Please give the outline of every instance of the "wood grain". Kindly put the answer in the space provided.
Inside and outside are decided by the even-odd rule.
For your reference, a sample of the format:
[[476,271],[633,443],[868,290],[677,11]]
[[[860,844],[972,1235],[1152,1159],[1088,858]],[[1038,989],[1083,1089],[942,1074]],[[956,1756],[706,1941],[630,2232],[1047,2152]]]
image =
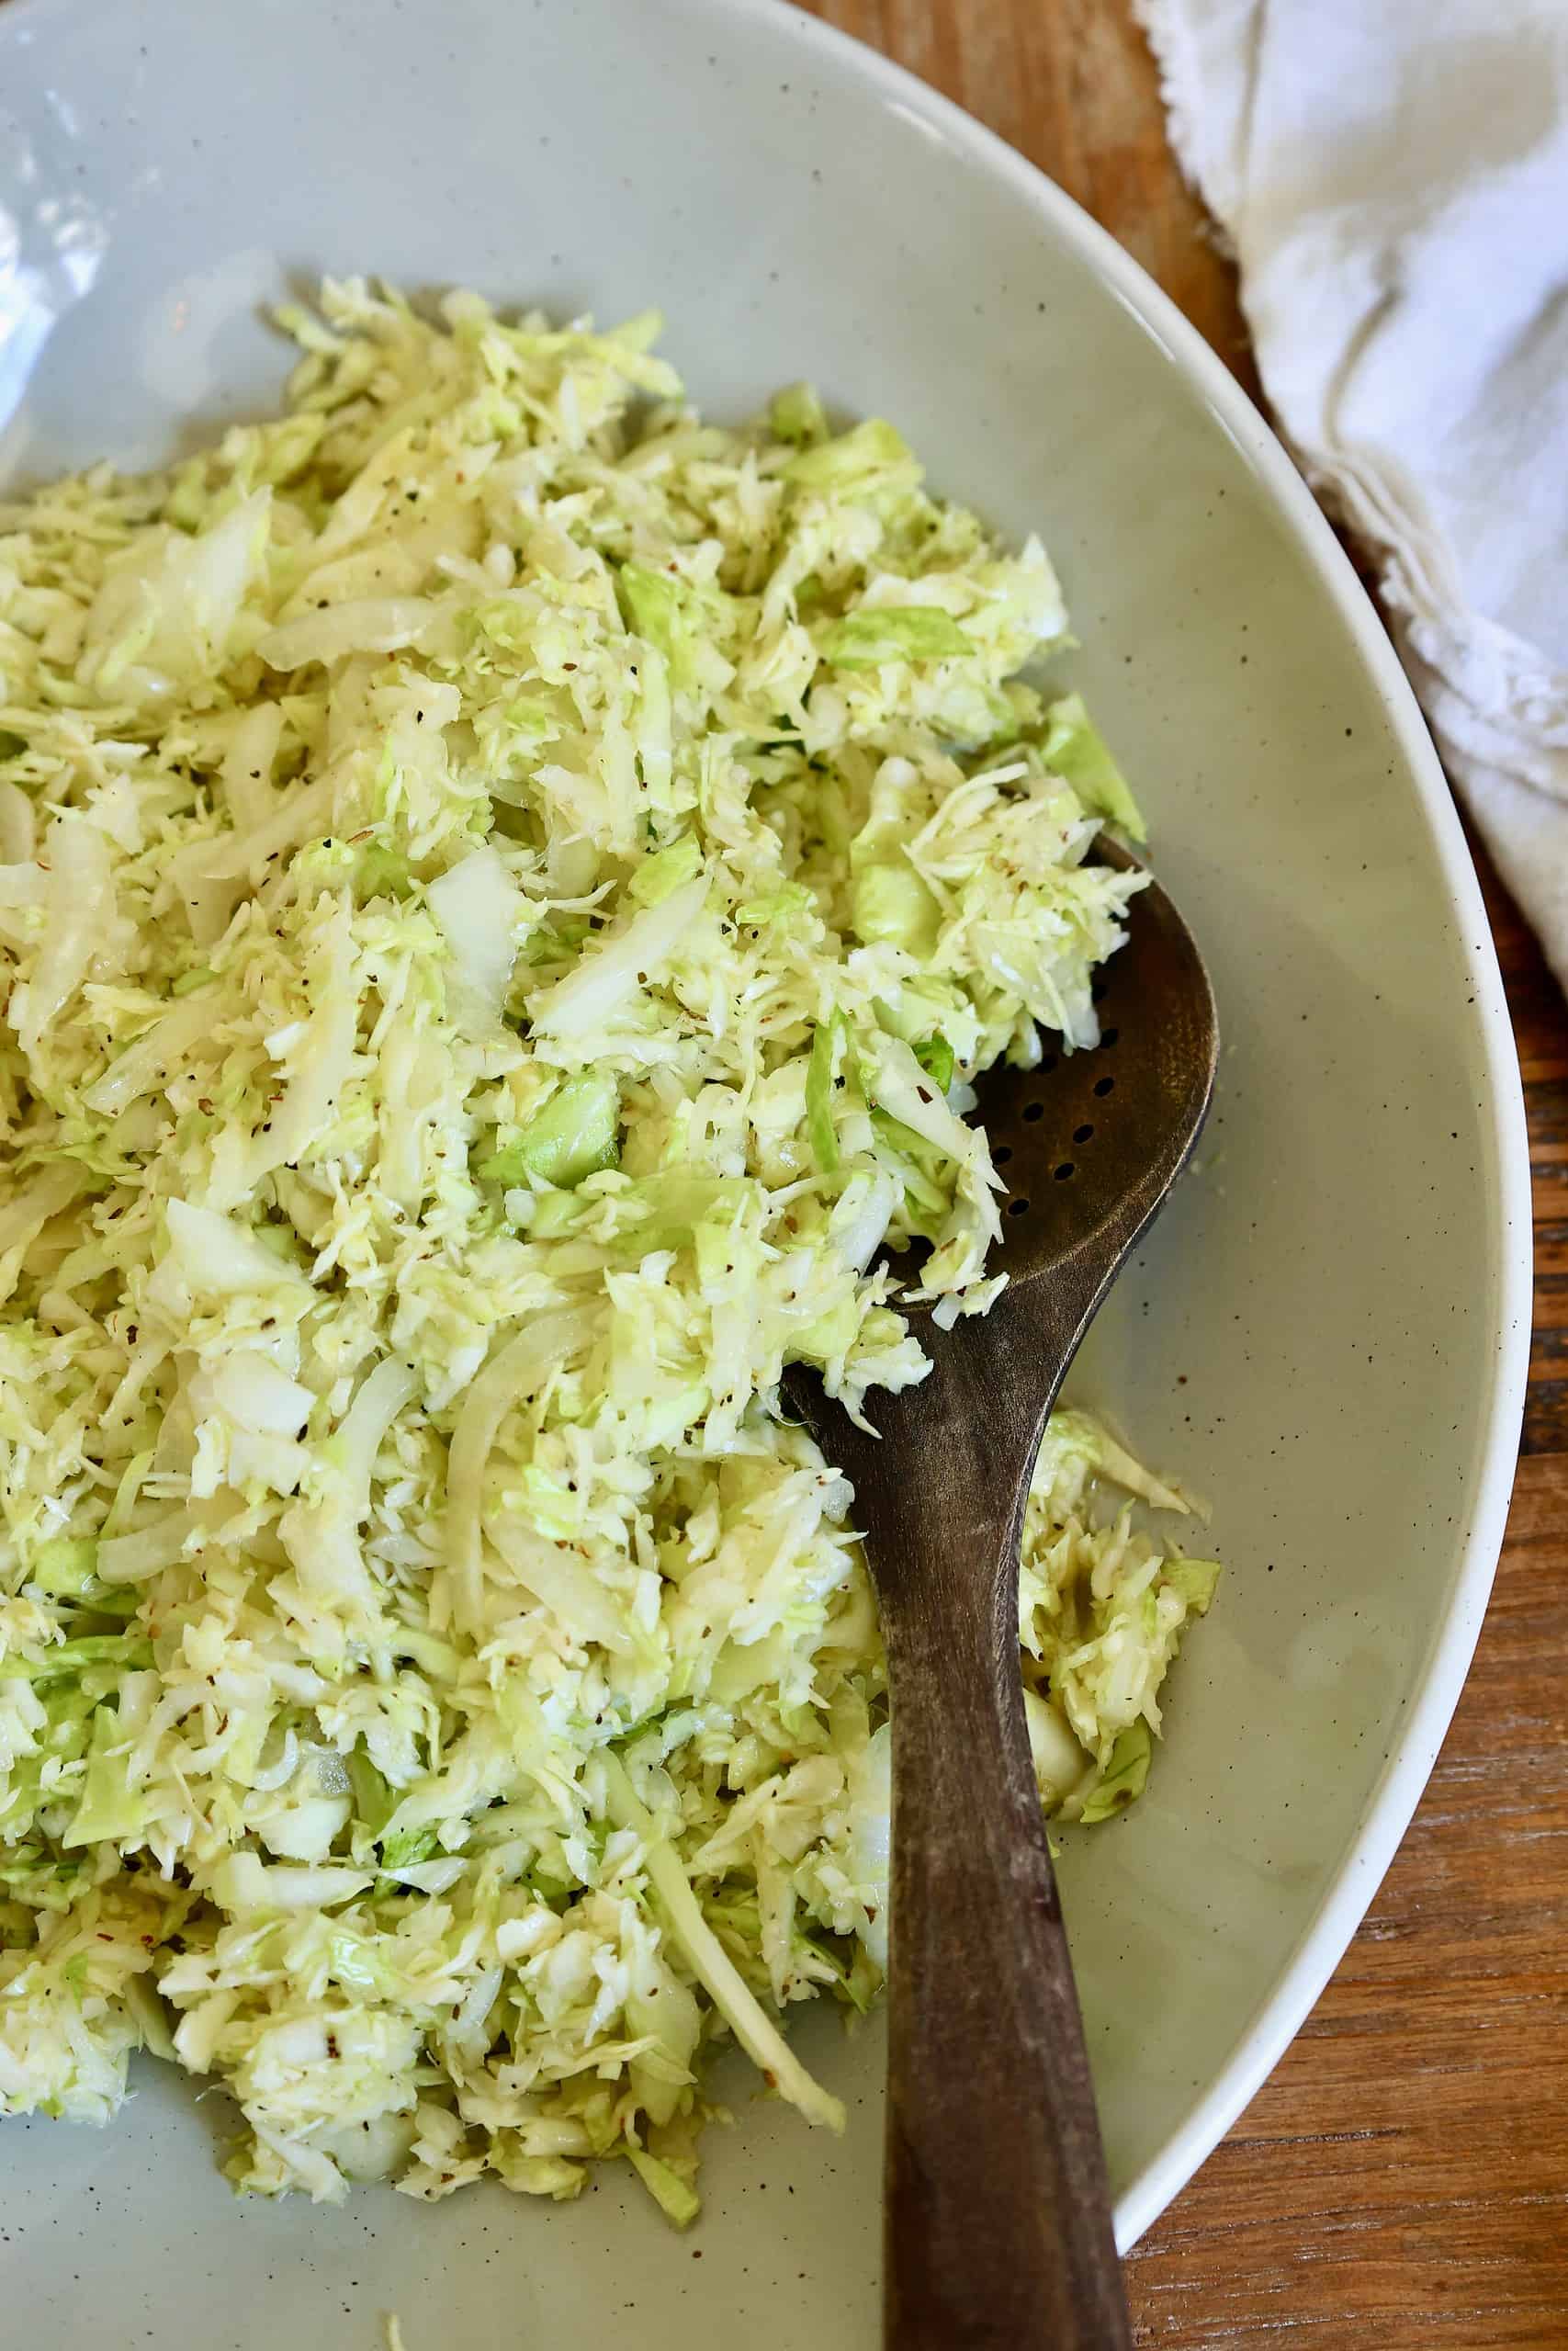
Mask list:
[[[1360,1933],[1294,2047],[1222,2148],[1138,2248],[1129,2270],[1138,2344],[1168,2351],[1253,2345],[1278,2351],[1553,2351],[1568,2347],[1568,1020],[1561,996],[1515,909],[1480,858],[1524,1070],[1535,1178],[1536,1330],[1520,1475],[1495,1599],[1466,1691],[1421,1810]],[[895,56],[1012,142],[1088,207],[1155,276],[1257,394],[1234,282],[1168,153],[1153,65],[1124,0],[816,0],[814,12]]]

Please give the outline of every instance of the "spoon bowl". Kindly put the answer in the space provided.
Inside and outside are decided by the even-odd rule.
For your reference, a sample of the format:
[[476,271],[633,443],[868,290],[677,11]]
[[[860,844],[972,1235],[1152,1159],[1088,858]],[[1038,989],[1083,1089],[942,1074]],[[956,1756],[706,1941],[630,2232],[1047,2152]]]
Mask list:
[[[1167,893],[1147,876],[1130,909],[1126,940],[1094,983],[1101,1036],[1089,1052],[1047,1051],[1033,1071],[999,1067],[979,1081],[976,1117],[990,1140],[993,1161],[1008,1190],[1002,1204],[1002,1244],[994,1262],[1014,1284],[1063,1275],[1066,1260],[1103,1254],[1121,1236],[1119,1254],[1106,1265],[1102,1289],[1187,1161],[1206,1115],[1217,1067],[1218,1026],[1212,990],[1197,944]],[[1101,835],[1093,853],[1096,863],[1143,872],[1136,859],[1116,841]]]
[[[1167,894],[1148,879],[1130,906],[1126,939],[1104,974],[1100,1046],[994,1073],[979,1088],[978,1112],[1006,1188],[998,1264],[1010,1280],[989,1314],[927,1333],[932,1370],[918,1386],[868,1400],[869,1432],[804,1374],[791,1374],[792,1398],[828,1457],[851,1477],[883,1623],[894,1710],[888,2087],[885,2194],[885,2341],[892,2351],[1001,2351],[1037,2340],[1059,2351],[1120,2351],[1132,2344],[1083,2035],[1023,1713],[1018,1637],[1018,1562],[1024,1503],[1044,1420],[1093,1312],[1190,1156],[1211,1100],[1219,1045],[1213,998],[1197,945]],[[1105,840],[1095,853],[1125,870],[1136,861]]]

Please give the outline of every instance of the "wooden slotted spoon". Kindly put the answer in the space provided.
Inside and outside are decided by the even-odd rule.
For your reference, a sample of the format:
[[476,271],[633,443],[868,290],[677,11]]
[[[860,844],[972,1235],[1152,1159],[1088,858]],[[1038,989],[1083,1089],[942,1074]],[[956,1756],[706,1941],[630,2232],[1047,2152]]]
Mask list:
[[[918,1387],[870,1400],[870,1438],[807,1376],[791,1374],[790,1396],[829,1457],[852,1479],[887,1652],[893,1710],[891,1938],[885,2221],[885,2345],[906,2351],[1117,2351],[1132,2343],[1077,1997],[1028,1743],[1018,1656],[1018,1560],[1024,1501],[1043,1422],[1092,1315],[1190,1156],[1209,1106],[1218,1054],[1214,1003],[1198,948],[1165,892],[1152,883],[1132,901],[1126,943],[1105,968],[1100,1047],[987,1079],[977,1109],[1008,1192],[998,1264],[1010,1280],[988,1316],[922,1331],[934,1368]],[[1096,854],[1125,867],[1135,861],[1104,841]]]

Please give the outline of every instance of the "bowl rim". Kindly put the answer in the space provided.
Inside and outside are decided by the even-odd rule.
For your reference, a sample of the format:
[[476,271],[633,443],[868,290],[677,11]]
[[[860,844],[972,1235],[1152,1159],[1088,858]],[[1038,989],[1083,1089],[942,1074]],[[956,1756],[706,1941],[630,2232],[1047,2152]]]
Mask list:
[[1495,1278],[1499,1310],[1478,1477],[1448,1600],[1433,1633],[1418,1687],[1348,1847],[1310,1922],[1224,2069],[1116,2201],[1117,2244],[1127,2253],[1197,2171],[1272,2073],[1342,1960],[1405,1834],[1438,1758],[1479,1638],[1505,1534],[1523,1416],[1531,1335],[1533,1237],[1529,1146],[1519,1066],[1493,934],[1457,808],[1429,732],[1382,616],[1285,447],[1208,342],[1125,249],[1039,166],[897,62],[784,0],[681,0],[691,14],[784,32],[825,72],[859,84],[872,101],[910,119],[954,160],[986,174],[1092,271],[1161,347],[1171,367],[1197,392],[1269,495],[1335,608],[1384,709],[1395,746],[1434,846],[1460,934],[1481,1038],[1486,1106],[1498,1180]]
[[[1533,1270],[1529,1157],[1518,1063],[1492,932],[1457,809],[1427,726],[1382,617],[1285,448],[1210,345],[1136,261],[1040,167],[897,62],[784,0],[672,0],[687,13],[726,29],[794,42],[807,62],[913,124],[953,162],[986,175],[1085,266],[1137,321],[1236,448],[1313,570],[1378,698],[1439,864],[1449,905],[1459,925],[1479,1037],[1499,1202],[1494,1244],[1499,1320],[1485,1375],[1484,1436],[1467,1531],[1458,1543],[1450,1595],[1433,1633],[1419,1686],[1351,1839],[1313,1917],[1248,2024],[1232,2058],[1116,2202],[1117,2243],[1127,2252],[1194,2175],[1273,2070],[1343,1957],[1404,1835],[1437,1759],[1480,1634],[1506,1526],[1522,1420],[1530,1343]],[[47,0],[12,0],[0,17],[0,43],[28,45],[69,13]]]

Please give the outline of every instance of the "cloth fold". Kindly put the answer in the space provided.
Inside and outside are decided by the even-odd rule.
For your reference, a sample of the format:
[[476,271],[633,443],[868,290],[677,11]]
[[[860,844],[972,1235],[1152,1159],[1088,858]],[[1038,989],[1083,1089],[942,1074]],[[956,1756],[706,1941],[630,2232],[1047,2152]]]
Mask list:
[[1134,0],[1160,67],[1175,152],[1234,249],[1263,386],[1307,479],[1371,554],[1395,640],[1454,784],[1568,988],[1568,6],[1559,0]]

